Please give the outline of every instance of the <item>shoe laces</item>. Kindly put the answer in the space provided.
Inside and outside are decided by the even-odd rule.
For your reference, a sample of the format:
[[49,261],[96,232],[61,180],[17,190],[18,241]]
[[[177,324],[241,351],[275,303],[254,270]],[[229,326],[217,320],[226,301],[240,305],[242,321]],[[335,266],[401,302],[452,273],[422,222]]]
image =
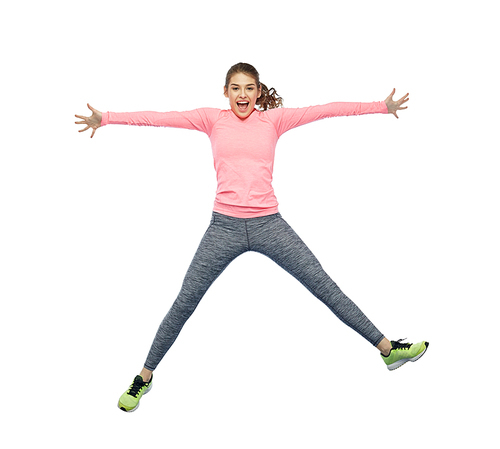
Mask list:
[[130,387],[128,393],[130,396],[137,397],[137,396],[140,391],[146,384],[140,376],[136,376],[133,383]]
[[411,343],[402,343],[403,340],[406,340],[406,338],[404,338],[396,341],[392,341],[391,344],[392,344],[392,348],[397,350],[400,349],[405,350],[409,350],[412,345]]

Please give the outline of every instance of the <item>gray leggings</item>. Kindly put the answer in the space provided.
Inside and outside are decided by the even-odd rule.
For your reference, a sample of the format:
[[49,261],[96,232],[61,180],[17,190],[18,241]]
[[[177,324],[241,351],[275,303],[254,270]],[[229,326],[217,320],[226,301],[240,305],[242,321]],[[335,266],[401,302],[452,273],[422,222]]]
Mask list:
[[378,345],[384,337],[363,313],[339,288],[323,269],[314,255],[279,213],[262,217],[244,219],[232,217],[213,212],[211,222],[202,239],[185,277],[180,293],[160,325],[144,366],[153,371],[177,338],[183,326],[192,314],[209,287],[235,258],[248,251],[254,251],[263,254],[271,259],[302,283],[310,292],[324,303],[339,319],[357,332],[374,346]]

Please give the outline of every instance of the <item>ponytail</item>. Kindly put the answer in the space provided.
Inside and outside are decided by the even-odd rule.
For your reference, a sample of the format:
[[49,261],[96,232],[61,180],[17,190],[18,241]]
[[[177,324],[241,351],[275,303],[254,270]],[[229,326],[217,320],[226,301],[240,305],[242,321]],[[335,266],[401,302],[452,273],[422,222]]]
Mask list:
[[264,112],[268,109],[278,108],[283,106],[283,99],[279,96],[274,88],[268,89],[266,85],[260,82],[260,86],[262,89],[260,98],[258,98],[256,103]]

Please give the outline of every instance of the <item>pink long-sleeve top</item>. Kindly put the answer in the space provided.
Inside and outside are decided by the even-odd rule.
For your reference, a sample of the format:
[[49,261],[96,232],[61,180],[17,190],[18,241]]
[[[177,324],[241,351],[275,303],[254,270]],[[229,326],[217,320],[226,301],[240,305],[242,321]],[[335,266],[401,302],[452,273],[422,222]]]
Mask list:
[[254,110],[250,116],[242,120],[231,110],[223,110],[211,108],[203,108],[182,112],[143,112],[123,113],[109,112],[103,113],[101,125],[114,124],[171,127],[202,131],[207,134],[211,142],[217,181],[217,190],[213,210],[222,214],[240,218],[252,218],[278,213],[278,204],[272,185],[275,148],[279,137],[288,130],[323,118],[388,112],[384,101],[368,103],[333,103],[302,108],[278,108],[265,111]]

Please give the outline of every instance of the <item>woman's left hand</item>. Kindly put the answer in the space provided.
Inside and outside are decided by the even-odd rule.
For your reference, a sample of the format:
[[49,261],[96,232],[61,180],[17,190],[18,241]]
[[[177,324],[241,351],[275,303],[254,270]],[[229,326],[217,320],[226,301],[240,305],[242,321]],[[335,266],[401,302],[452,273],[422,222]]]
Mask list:
[[407,109],[407,107],[402,107],[400,106],[409,100],[408,96],[410,95],[408,93],[403,97],[395,102],[392,97],[395,93],[395,88],[394,88],[390,95],[385,99],[385,103],[386,103],[388,109],[388,113],[392,113],[397,118],[399,118],[397,114],[397,110]]

